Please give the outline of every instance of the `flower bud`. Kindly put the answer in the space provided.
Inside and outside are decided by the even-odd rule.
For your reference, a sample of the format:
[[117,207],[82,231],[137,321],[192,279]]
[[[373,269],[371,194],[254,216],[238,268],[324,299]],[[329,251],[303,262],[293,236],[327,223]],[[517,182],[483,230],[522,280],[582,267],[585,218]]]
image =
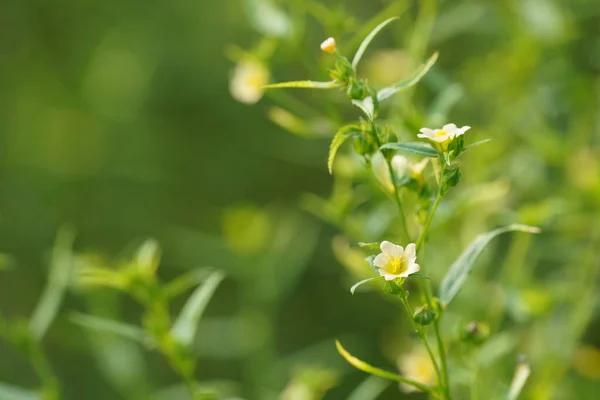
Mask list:
[[348,97],[353,100],[361,100],[365,98],[368,94],[367,87],[364,82],[360,81],[351,81],[347,88],[346,92]]
[[436,316],[435,312],[429,309],[428,305],[424,305],[416,310],[413,316],[413,320],[418,324],[424,326],[429,324],[435,320]]
[[329,37],[329,38],[322,42],[320,46],[321,50],[327,53],[333,54],[336,50],[336,42],[334,38],[333,37]]
[[460,335],[460,339],[465,342],[474,344],[479,345],[486,341],[489,338],[490,332],[489,326],[487,324],[475,321],[472,321],[465,325],[461,330]]
[[384,290],[389,294],[393,295],[397,295],[401,293],[402,289],[397,283],[392,280],[393,281],[386,281],[385,285],[384,286]]

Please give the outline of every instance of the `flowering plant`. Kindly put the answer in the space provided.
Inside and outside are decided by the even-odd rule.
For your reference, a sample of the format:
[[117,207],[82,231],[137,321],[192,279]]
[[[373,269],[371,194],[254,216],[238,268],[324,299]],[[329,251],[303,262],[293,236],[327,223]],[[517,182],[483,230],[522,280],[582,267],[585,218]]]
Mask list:
[[[355,153],[370,170],[395,205],[400,229],[394,243],[386,241],[358,244],[368,251],[381,250],[366,259],[375,270],[376,274],[358,282],[350,288],[353,295],[358,287],[370,281],[383,280],[385,293],[397,298],[407,312],[413,331],[421,341],[424,351],[417,350],[399,362],[403,376],[379,369],[351,355],[340,342],[336,342],[339,353],[353,366],[366,372],[399,382],[404,389],[426,391],[434,398],[451,399],[454,391],[448,360],[449,333],[441,328],[441,320],[447,308],[460,290],[474,266],[476,259],[490,241],[499,234],[511,231],[538,233],[539,229],[531,226],[512,224],[477,236],[449,268],[445,276],[437,286],[426,273],[433,267],[416,261],[424,250],[432,221],[441,202],[448,192],[460,182],[460,158],[467,150],[488,140],[465,145],[464,134],[472,127],[447,123],[436,129],[423,127],[416,136],[419,141],[404,141],[379,119],[381,110],[387,100],[417,84],[434,65],[438,57],[436,52],[406,79],[378,90],[357,74],[357,68],[370,43],[381,30],[397,18],[391,18],[382,22],[365,37],[351,61],[339,52],[334,38],[328,38],[321,45],[321,50],[334,56],[334,66],[329,72],[331,81],[295,81],[266,85],[265,89],[295,88],[342,89],[352,104],[360,109],[363,115],[358,121],[341,127],[331,141],[327,165],[330,173],[334,173],[334,164],[339,150],[346,141],[352,140]],[[413,284],[412,278],[418,278],[419,306],[415,307],[415,298],[406,287]],[[406,210],[406,199],[410,195],[417,197],[414,219]],[[526,379],[521,376],[512,392],[517,396]],[[412,163],[401,153],[422,157],[420,161]],[[433,180],[426,170],[427,165],[431,165]],[[465,338],[473,339],[474,334]]]

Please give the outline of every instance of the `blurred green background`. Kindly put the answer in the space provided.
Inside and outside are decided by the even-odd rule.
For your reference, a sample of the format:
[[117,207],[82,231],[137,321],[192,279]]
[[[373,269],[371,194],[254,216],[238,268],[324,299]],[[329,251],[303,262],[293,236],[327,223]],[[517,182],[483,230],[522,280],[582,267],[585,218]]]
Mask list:
[[[168,280],[196,267],[213,266],[229,274],[209,304],[197,342],[198,380],[214,382],[242,399],[270,399],[299,382],[316,391],[334,386],[323,398],[344,400],[365,377],[338,357],[332,340],[344,338],[360,357],[393,371],[395,362],[386,344],[406,323],[396,307],[375,293],[350,296],[348,289],[357,279],[333,256],[346,246],[337,228],[306,211],[306,192],[328,198],[333,182],[326,169],[328,142],[340,123],[357,118],[358,111],[344,105],[333,92],[273,94],[251,107],[233,100],[228,90],[238,48],[249,52],[261,42],[266,2],[233,0],[117,1],[4,0],[0,6],[0,250],[6,270],[0,272],[0,313],[9,321],[30,315],[46,282],[51,249],[60,226],[70,225],[76,232],[75,250],[125,257],[147,237],[156,238],[162,247],[161,279]],[[486,280],[498,279],[493,270],[509,256],[510,272],[501,277],[509,289],[542,301],[515,305],[504,324],[522,326],[515,334],[520,339],[494,375],[509,383],[517,351],[531,355],[534,371],[527,398],[595,398],[600,382],[597,270],[600,266],[600,4],[596,1],[345,1],[298,1],[273,2],[290,23],[291,35],[265,42],[276,49],[265,60],[274,81],[293,79],[325,80],[331,61],[317,47],[325,37],[335,36],[342,47],[366,22],[397,10],[402,17],[372,45],[365,61],[365,72],[376,81],[391,53],[412,66],[437,49],[441,56],[433,71],[390,112],[391,120],[414,134],[425,121],[453,122],[473,127],[468,140],[494,139],[465,156],[461,186],[449,198],[432,232],[430,261],[448,265],[475,234],[500,224],[516,221],[541,226],[545,231],[540,237],[518,240],[502,239],[486,257]],[[125,297],[99,291],[89,294],[73,286],[43,345],[69,399],[142,399],[160,391],[164,398],[182,398],[177,377],[160,357],[125,341],[95,336],[69,321],[69,311],[85,309],[139,323],[139,309]],[[293,96],[329,116],[308,139],[291,134],[269,120],[267,113],[276,103],[295,113]],[[0,381],[31,389],[40,385],[27,359],[3,341],[0,345]],[[351,242],[381,240],[376,225],[362,238],[350,238]],[[391,384],[379,398],[399,398],[397,385]],[[464,319],[487,319],[486,310],[475,310]],[[485,288],[472,288],[463,295],[486,296]],[[267,13],[267,25],[282,16]],[[174,312],[182,306],[185,297],[173,305]],[[398,74],[409,69],[400,64]]]

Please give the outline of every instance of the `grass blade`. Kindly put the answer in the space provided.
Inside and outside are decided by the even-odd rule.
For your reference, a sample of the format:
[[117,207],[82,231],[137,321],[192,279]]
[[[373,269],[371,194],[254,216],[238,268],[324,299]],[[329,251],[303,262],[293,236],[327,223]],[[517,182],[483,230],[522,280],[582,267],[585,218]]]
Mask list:
[[397,150],[425,156],[434,158],[438,157],[439,153],[435,149],[428,145],[424,143],[416,142],[408,142],[404,143],[388,143],[380,147],[380,150],[387,149]]
[[433,389],[426,385],[401,376],[394,373],[383,370],[373,366],[353,356],[342,346],[340,342],[336,340],[336,347],[338,352],[344,359],[354,367],[364,372],[387,379],[413,386],[425,392],[432,392]]
[[113,334],[119,336],[139,342],[147,346],[152,342],[150,338],[143,329],[136,326],[109,319],[76,312],[70,315],[70,319],[72,322],[85,328],[101,332]]
[[189,346],[193,343],[201,317],[209,301],[220,282],[224,279],[225,275],[220,271],[215,271],[196,289],[185,304],[173,326],[171,332],[174,338],[181,344],[185,346]]
[[68,285],[73,264],[73,260],[72,247],[74,239],[74,232],[64,228],[58,231],[55,245],[53,251],[47,286],[42,294],[29,322],[29,327],[34,337],[39,340],[43,337],[52,323],[56,316]]
[[436,52],[418,69],[416,70],[410,78],[404,81],[399,82],[391,86],[381,89],[377,94],[377,100],[380,102],[387,99],[392,96],[399,92],[409,88],[413,86],[418,83],[431,68],[436,62],[438,57],[438,53]]
[[334,81],[329,81],[325,82],[319,81],[301,80],[303,81],[293,81],[277,83],[266,85],[262,87],[265,89],[288,88],[301,88],[324,89],[329,89],[341,87],[341,85]]
[[440,286],[440,300],[445,306],[458,294],[478,257],[493,238],[503,233],[514,231],[533,233],[540,233],[540,228],[518,224],[512,224],[477,236],[461,254],[455,262],[450,267]]
[[371,42],[380,31],[390,23],[395,20],[400,18],[396,17],[391,17],[378,25],[367,35],[360,45],[352,60],[352,66],[355,70],[366,50]]
[[41,395],[33,391],[29,390],[16,386],[1,382],[0,383],[0,399],[5,400],[42,400]]

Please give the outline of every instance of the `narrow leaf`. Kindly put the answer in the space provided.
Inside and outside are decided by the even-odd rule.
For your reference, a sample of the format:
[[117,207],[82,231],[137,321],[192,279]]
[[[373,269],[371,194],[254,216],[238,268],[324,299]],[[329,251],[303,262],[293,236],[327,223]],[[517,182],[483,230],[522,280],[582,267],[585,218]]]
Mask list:
[[425,64],[418,68],[409,79],[397,83],[391,86],[381,89],[377,94],[377,100],[380,102],[388,98],[401,91],[409,88],[413,86],[420,81],[423,77],[431,68],[436,62],[438,57],[438,53],[436,52],[427,60]]
[[220,271],[215,271],[195,290],[186,303],[180,313],[172,328],[171,333],[175,339],[182,345],[189,346],[193,343],[201,317],[209,301],[220,282],[224,279],[225,275]]
[[383,277],[381,276],[375,276],[377,277],[373,277],[362,280],[353,285],[350,290],[352,294],[354,294],[356,289],[363,284],[370,281],[383,279]]
[[443,304],[447,305],[458,293],[462,287],[467,277],[471,271],[477,258],[493,238],[503,233],[514,231],[518,231],[530,233],[540,233],[540,228],[518,224],[513,224],[508,226],[496,229],[487,233],[478,235],[461,254],[458,258],[450,267],[440,286],[440,299]]
[[507,398],[507,400],[517,400],[531,373],[530,365],[526,362],[518,362],[509,391]]
[[492,140],[491,138],[487,138],[473,143],[467,146],[465,146],[463,150],[465,151],[469,149],[480,145],[491,141]]
[[202,268],[195,268],[191,270],[179,277],[174,279],[165,285],[164,290],[164,294],[169,298],[174,298],[185,292],[193,287],[195,287],[205,280],[214,270],[214,268],[208,267]]
[[143,329],[133,325],[109,319],[76,312],[71,314],[70,317],[71,322],[88,329],[105,333],[113,334],[119,336],[139,342],[147,346],[151,345],[152,341],[151,339]]
[[347,398],[347,400],[374,400],[378,398],[388,387],[390,383],[389,381],[381,379],[380,377],[374,376],[368,376]]
[[367,243],[363,242],[360,242],[358,243],[359,247],[364,248],[375,250],[379,250],[380,248],[380,243],[374,242]]
[[349,363],[354,367],[364,372],[384,378],[413,386],[423,391],[430,392],[433,389],[423,384],[388,371],[383,370],[373,366],[353,356],[342,346],[340,342],[336,340],[336,348],[340,355]]
[[421,274],[415,273],[410,275],[409,276],[409,277],[421,279],[425,279],[430,280],[432,279],[428,276]]
[[369,96],[361,100],[352,100],[352,104],[360,108],[371,121],[374,119],[374,105],[372,97]]
[[366,50],[371,42],[380,31],[386,26],[390,23],[399,17],[393,17],[384,21],[375,27],[365,38],[360,45],[352,60],[352,66],[355,70]]
[[330,146],[327,165],[329,173],[332,174],[333,164],[337,153],[339,149],[344,143],[348,138],[352,137],[355,133],[359,132],[359,128],[353,125],[349,125],[341,128],[337,131],[332,140]]
[[438,151],[433,148],[429,145],[424,143],[416,142],[407,142],[403,143],[387,143],[380,147],[380,150],[385,149],[389,149],[402,151],[435,158],[439,155]]
[[74,239],[74,232],[64,228],[58,231],[55,245],[53,251],[49,274],[48,282],[29,321],[29,327],[34,337],[39,340],[44,336],[57,314],[69,282],[73,263],[72,247]]
[[329,81],[325,82],[317,81],[304,80],[302,81],[293,81],[278,83],[271,84],[263,86],[264,89],[287,88],[302,88],[325,89],[329,89],[341,87],[341,85],[334,81]]
[[0,399],[5,400],[42,400],[42,395],[33,391],[9,384],[0,382]]

